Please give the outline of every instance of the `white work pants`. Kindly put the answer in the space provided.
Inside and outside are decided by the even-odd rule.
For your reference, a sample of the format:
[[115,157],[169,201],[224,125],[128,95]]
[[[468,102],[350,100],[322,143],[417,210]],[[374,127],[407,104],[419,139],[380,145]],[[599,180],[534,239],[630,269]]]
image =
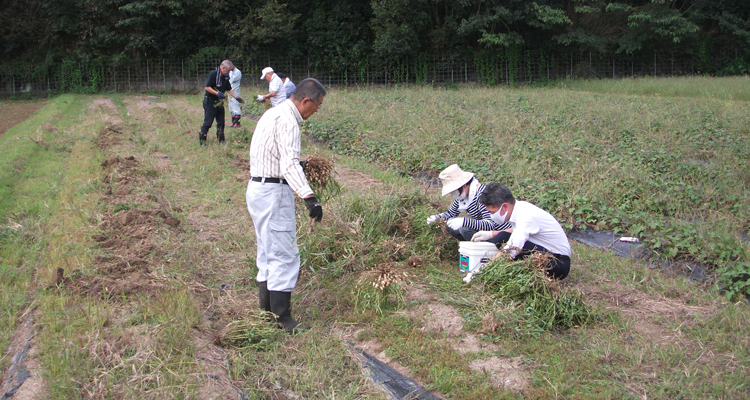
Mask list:
[[256,261],[258,269],[256,280],[260,282],[267,281],[268,291],[274,291],[291,292],[294,288],[298,278],[300,266],[300,260],[296,237],[296,224],[294,206],[294,196],[292,190],[287,184],[268,183],[249,181],[246,196],[247,207],[255,227],[257,247],[257,256]]
[[[228,96],[228,100],[229,110],[231,116],[241,116],[241,109],[239,103],[234,97],[230,96]],[[238,86],[237,89],[234,89],[235,94],[239,97],[240,97],[240,90]]]

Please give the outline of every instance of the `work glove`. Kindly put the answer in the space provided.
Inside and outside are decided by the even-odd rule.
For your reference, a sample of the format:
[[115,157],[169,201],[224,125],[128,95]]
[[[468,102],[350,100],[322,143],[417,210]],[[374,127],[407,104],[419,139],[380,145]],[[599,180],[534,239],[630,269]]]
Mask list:
[[243,104],[246,102],[240,97],[238,96],[237,95],[236,100],[239,102],[237,103]]
[[476,242],[487,241],[493,238],[494,237],[492,233],[492,231],[479,231],[473,235],[471,239],[472,242]]
[[258,95],[257,97],[257,101],[264,101],[265,99],[263,95]]
[[439,219],[440,219],[438,215],[431,215],[426,219],[426,223],[429,224],[431,224],[435,222]]
[[307,164],[309,162],[305,161],[300,160],[299,163],[303,170],[304,172],[305,168],[306,170]]
[[447,225],[450,229],[455,230],[457,230],[463,226],[464,218],[452,218],[447,221]]
[[217,96],[220,100],[221,99],[224,97],[224,93],[220,92],[217,92]]
[[315,196],[303,199],[305,200],[305,205],[309,212],[309,217],[313,219],[317,222],[320,222],[323,216],[322,207]]

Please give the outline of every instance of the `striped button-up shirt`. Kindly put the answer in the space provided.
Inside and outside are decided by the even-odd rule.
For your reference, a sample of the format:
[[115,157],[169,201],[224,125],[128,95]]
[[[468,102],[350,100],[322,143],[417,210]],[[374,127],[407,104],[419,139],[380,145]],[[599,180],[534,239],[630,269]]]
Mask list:
[[[504,230],[512,227],[511,223],[507,222],[501,225],[496,223],[492,220],[489,212],[483,204],[479,203],[479,198],[486,187],[484,184],[479,183],[476,193],[472,199],[470,199],[468,207],[465,212],[472,218],[465,218],[463,222],[463,227],[473,230],[479,231]],[[438,215],[439,219],[449,219],[457,217],[460,213],[459,204],[459,200],[454,200],[449,210]]]
[[257,125],[252,138],[250,149],[250,172],[252,177],[281,178],[286,179],[292,189],[302,198],[314,194],[307,181],[299,161],[301,145],[301,135],[299,124],[303,119],[292,101],[288,100],[275,107],[270,109],[264,113]]

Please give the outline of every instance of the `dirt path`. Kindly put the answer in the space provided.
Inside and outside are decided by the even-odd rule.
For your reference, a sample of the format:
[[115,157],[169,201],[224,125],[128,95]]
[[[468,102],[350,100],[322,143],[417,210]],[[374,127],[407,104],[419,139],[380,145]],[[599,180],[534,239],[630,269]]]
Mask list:
[[16,125],[31,117],[34,113],[42,108],[47,104],[47,100],[41,100],[38,101],[0,102],[0,136]]

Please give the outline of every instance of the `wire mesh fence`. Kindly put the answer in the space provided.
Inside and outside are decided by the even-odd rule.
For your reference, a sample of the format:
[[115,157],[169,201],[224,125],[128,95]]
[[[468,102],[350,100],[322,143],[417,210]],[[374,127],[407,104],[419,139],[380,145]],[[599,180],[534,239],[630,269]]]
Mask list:
[[[523,83],[551,81],[570,78],[612,78],[658,76],[678,76],[703,74],[696,66],[702,64],[689,56],[678,57],[668,52],[653,52],[653,59],[642,57],[607,57],[592,53],[547,54],[532,51],[504,52],[480,52],[467,57],[453,56],[424,56],[388,63],[376,62],[338,67],[323,66],[320,60],[279,57],[255,57],[249,60],[234,60],[235,64],[243,73],[242,87],[267,87],[266,81],[259,80],[261,69],[270,65],[278,72],[283,72],[295,82],[313,76],[327,86],[418,84],[466,84],[515,86]],[[126,92],[198,92],[204,87],[207,76],[222,60],[187,60],[159,59],[134,61],[124,64],[101,62],[81,62],[68,60],[58,65],[46,67],[24,65],[0,68],[0,96],[8,97],[27,94],[39,96],[72,91],[93,93],[105,91]]]

